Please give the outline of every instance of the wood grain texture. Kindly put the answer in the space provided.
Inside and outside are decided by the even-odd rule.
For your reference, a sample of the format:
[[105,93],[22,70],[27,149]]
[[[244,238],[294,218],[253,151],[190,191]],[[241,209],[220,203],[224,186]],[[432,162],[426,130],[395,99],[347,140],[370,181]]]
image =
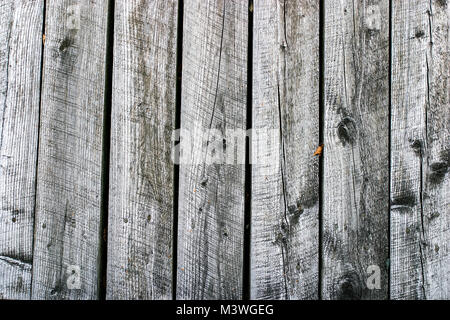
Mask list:
[[[318,299],[319,225],[319,194],[318,157],[312,156],[319,143],[319,3],[301,0],[291,1],[254,1],[253,81],[252,184],[251,213],[251,299]],[[263,134],[268,129],[269,135]]]
[[[324,87],[324,165],[322,246],[323,250],[322,287],[322,298],[327,299],[388,299],[389,242],[388,238],[389,220],[389,41],[389,1],[325,1],[324,50],[325,54]],[[372,265],[380,269],[380,288],[369,288],[366,281],[374,273],[368,268]]]
[[448,168],[450,156],[449,141],[449,26],[449,5],[447,1],[435,0],[431,1],[414,0],[410,1],[393,1],[392,16],[392,110],[391,135],[392,147],[391,162],[392,166],[391,185],[391,299],[450,299],[450,242],[449,185]]
[[112,120],[109,214],[107,292],[107,299],[171,299],[172,295],[173,180],[174,167],[171,158],[172,145],[171,138],[175,123],[176,52],[177,34],[177,1],[140,1],[116,0],[115,21]]
[[31,291],[31,267],[33,251],[33,234],[36,166],[38,139],[40,73],[41,63],[43,11],[43,1],[11,1],[1,1],[0,8],[0,299],[29,299]]
[[[227,133],[237,129],[244,130],[238,139],[245,138],[246,118],[248,10],[247,1],[233,0],[208,2],[201,0],[189,0],[184,2],[182,77],[181,129],[191,134],[192,153],[186,156],[188,162],[180,164],[177,285],[176,298],[181,299],[238,299],[242,298],[244,213],[244,164],[220,164],[220,159],[205,163],[210,156],[223,154],[223,149],[230,150],[232,141],[227,140]],[[202,137],[211,141],[209,145],[202,143]],[[208,133],[208,128],[216,131]]]
[[[102,0],[73,2],[74,1],[46,1],[46,11],[45,40],[42,90],[41,97],[40,133],[37,183],[35,245],[33,266],[32,299],[97,299],[99,292],[99,279],[98,275],[100,231],[101,173],[105,75],[106,35],[108,2]],[[75,267],[80,269],[80,289],[72,288],[76,274]],[[77,7],[72,6],[78,6],[81,23],[77,24]]]

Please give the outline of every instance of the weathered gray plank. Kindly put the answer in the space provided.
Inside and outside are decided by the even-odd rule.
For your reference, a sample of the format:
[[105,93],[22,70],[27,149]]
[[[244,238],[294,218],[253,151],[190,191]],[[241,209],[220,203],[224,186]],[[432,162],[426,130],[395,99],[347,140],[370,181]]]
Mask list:
[[[388,299],[389,219],[389,60],[389,1],[325,1],[325,22],[324,119],[323,226],[322,233],[323,260],[322,277],[322,298],[327,299]],[[377,283],[377,267],[380,272],[379,289]],[[367,282],[371,275],[374,277],[368,286]]]
[[37,159],[40,73],[41,61],[43,13],[43,1],[9,0],[0,2],[0,299],[29,299],[31,291],[31,265],[33,250],[33,232],[35,193],[36,159]]
[[402,1],[397,0],[393,2],[392,15],[392,106],[391,139],[392,143],[391,208],[391,299],[450,299],[450,242],[449,185],[448,168],[450,156],[449,141],[449,46],[449,15],[448,2],[439,0],[429,1],[422,0]]
[[172,295],[173,177],[172,148],[171,137],[175,122],[176,51],[177,33],[177,1],[138,1],[116,0],[115,23],[111,150],[108,253],[107,292],[107,299],[170,299]]
[[[108,1],[100,0],[74,3],[74,1],[46,1],[46,15],[43,77],[37,181],[35,243],[33,267],[32,299],[94,299],[98,297],[98,270],[99,260],[102,142],[105,76],[106,33]],[[76,280],[79,267],[80,289]],[[79,9],[79,24],[77,15]]]
[[[254,2],[253,101],[251,232],[251,299],[318,299],[319,227],[318,223],[319,195],[318,158],[313,155],[319,143],[319,3],[304,0],[286,1],[265,0]],[[263,134],[268,130],[269,135]]]
[[[192,134],[191,139],[192,152],[186,156],[188,163],[180,164],[177,287],[177,299],[238,299],[242,297],[242,278],[244,218],[244,164],[204,164],[205,159],[222,155],[222,145],[228,152],[233,149],[231,139],[227,140],[227,133],[237,129],[243,130],[238,139],[244,138],[246,123],[247,57],[248,9],[246,1],[237,0],[208,2],[201,0],[184,1],[181,128]],[[206,146],[202,144],[202,137],[215,141]],[[208,134],[207,129],[218,130]]]

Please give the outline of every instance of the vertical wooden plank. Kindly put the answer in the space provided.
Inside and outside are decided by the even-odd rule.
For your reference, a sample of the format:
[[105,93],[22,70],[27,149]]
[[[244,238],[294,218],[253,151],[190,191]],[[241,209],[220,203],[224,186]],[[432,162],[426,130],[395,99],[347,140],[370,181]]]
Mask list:
[[448,168],[450,155],[449,142],[449,119],[448,115],[449,97],[449,15],[448,2],[436,0],[430,1],[421,0],[403,1],[394,0],[392,11],[392,107],[391,134],[392,148],[391,161],[392,165],[391,184],[391,299],[450,299],[450,244],[449,185]]
[[43,1],[11,1],[1,1],[0,8],[0,299],[29,299],[31,291],[31,266],[33,251],[33,234],[37,148],[38,143],[39,99],[42,41],[43,7]]
[[319,226],[318,222],[319,196],[318,158],[313,155],[319,143],[319,2],[302,0],[290,1],[265,0],[254,2],[253,118],[252,147],[251,262],[251,299],[318,299]]
[[99,261],[102,141],[105,75],[106,36],[108,1],[98,0],[86,2],[62,1],[46,1],[46,36],[44,52],[43,81],[41,97],[40,134],[36,207],[35,242],[33,268],[32,299],[94,299],[98,297],[98,271]]
[[171,138],[175,123],[176,52],[177,36],[177,1],[138,1],[118,0],[115,6],[115,23],[111,151],[107,287],[107,299],[170,299],[172,295],[173,180],[173,163],[171,159],[172,145]]
[[324,299],[388,299],[389,217],[388,213],[389,197],[389,1],[382,0],[364,1],[325,1],[325,31],[324,118],[324,169],[322,245],[323,249],[322,294]]
[[[239,128],[242,132],[237,137],[242,140],[245,136],[246,118],[248,9],[246,1],[237,0],[217,1],[190,0],[184,2],[181,123],[182,135],[191,147],[192,153],[186,155],[187,161],[180,165],[177,284],[177,291],[176,295],[178,299],[238,299],[242,297],[242,279],[244,216],[244,163],[223,164],[222,159],[205,164],[205,159],[223,154],[221,151],[232,150],[233,141],[226,136]],[[209,139],[211,143],[203,143],[202,138]]]

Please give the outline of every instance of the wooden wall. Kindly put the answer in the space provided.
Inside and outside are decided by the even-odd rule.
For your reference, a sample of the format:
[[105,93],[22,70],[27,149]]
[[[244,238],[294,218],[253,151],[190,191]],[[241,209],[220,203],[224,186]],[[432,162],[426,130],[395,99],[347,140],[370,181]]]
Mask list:
[[[449,124],[449,3],[442,0],[370,0],[364,1],[242,0],[90,0],[3,0],[0,9],[0,299],[446,299],[450,299]],[[238,160],[224,163],[221,152],[237,151]],[[177,163],[175,149],[188,146]]]

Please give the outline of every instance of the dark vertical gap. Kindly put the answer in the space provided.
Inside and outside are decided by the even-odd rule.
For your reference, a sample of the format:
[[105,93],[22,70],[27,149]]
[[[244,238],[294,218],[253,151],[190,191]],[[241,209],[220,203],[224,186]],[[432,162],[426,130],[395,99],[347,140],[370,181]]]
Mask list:
[[[324,71],[325,61],[324,51],[325,39],[324,29],[325,23],[325,11],[324,0],[321,0],[319,8],[319,145],[323,145],[324,141],[324,79],[325,69]],[[323,191],[324,173],[323,162],[326,146],[324,146],[322,150],[322,154],[319,158],[319,231],[319,243],[318,247],[319,253],[319,260],[318,265],[319,269],[318,294],[319,299],[322,300],[322,286],[323,252],[323,210]]]
[[[251,178],[252,168],[250,161],[251,136],[246,136],[245,173],[245,178],[244,223],[244,237],[243,260],[243,300],[250,300],[250,274],[251,232]],[[248,13],[248,26],[247,71],[247,93],[246,116],[246,129],[248,130],[252,128],[252,84],[253,78],[252,74],[253,70],[253,13],[254,8],[253,5],[253,0],[249,0],[248,5],[249,10]]]
[[[42,91],[43,87],[44,61],[45,33],[46,17],[46,0],[43,0],[43,18],[42,23],[41,50],[40,73],[39,95],[38,110],[37,140],[36,155],[35,162],[36,160],[35,169],[34,197],[33,225],[33,233],[32,246],[33,254],[32,258],[33,262],[34,262],[34,250],[36,234],[36,213],[37,205],[36,207],[37,199],[37,188],[38,174],[39,152],[41,123],[40,119],[41,115]],[[33,271],[31,273],[31,282],[30,297],[32,296],[32,292],[33,286],[32,287],[33,275]],[[32,269],[33,269],[34,263],[32,264]]]
[[100,242],[99,255],[100,260],[98,274],[99,300],[106,300],[106,289],[107,281],[106,277],[107,265],[107,238],[109,191],[109,178],[110,156],[111,121],[112,91],[113,57],[114,27],[114,0],[108,0],[108,7],[106,41],[105,81],[104,94],[103,132],[102,142],[101,199],[101,206],[99,244]]
[[[182,64],[183,30],[183,15],[184,5],[183,0],[178,0],[177,35],[177,49],[176,64],[177,62],[176,71],[176,104],[174,129],[176,130],[180,129],[181,123],[181,100],[182,78]],[[178,242],[177,244],[178,236],[178,210],[179,188],[179,164],[174,163],[173,182],[173,240],[173,250],[172,255],[173,259],[172,272],[172,299],[176,301],[177,275],[177,256]]]
[[387,296],[390,300],[390,277],[391,263],[390,259],[391,255],[391,198],[390,200],[391,194],[391,113],[392,106],[391,108],[392,82],[392,0],[390,0],[389,3],[389,90],[388,97],[389,101],[388,104],[389,108],[388,113],[388,158],[389,173],[388,182],[388,226],[389,224],[388,233],[388,245],[389,263],[387,268],[388,270],[388,274],[387,278],[388,282],[388,287]]

